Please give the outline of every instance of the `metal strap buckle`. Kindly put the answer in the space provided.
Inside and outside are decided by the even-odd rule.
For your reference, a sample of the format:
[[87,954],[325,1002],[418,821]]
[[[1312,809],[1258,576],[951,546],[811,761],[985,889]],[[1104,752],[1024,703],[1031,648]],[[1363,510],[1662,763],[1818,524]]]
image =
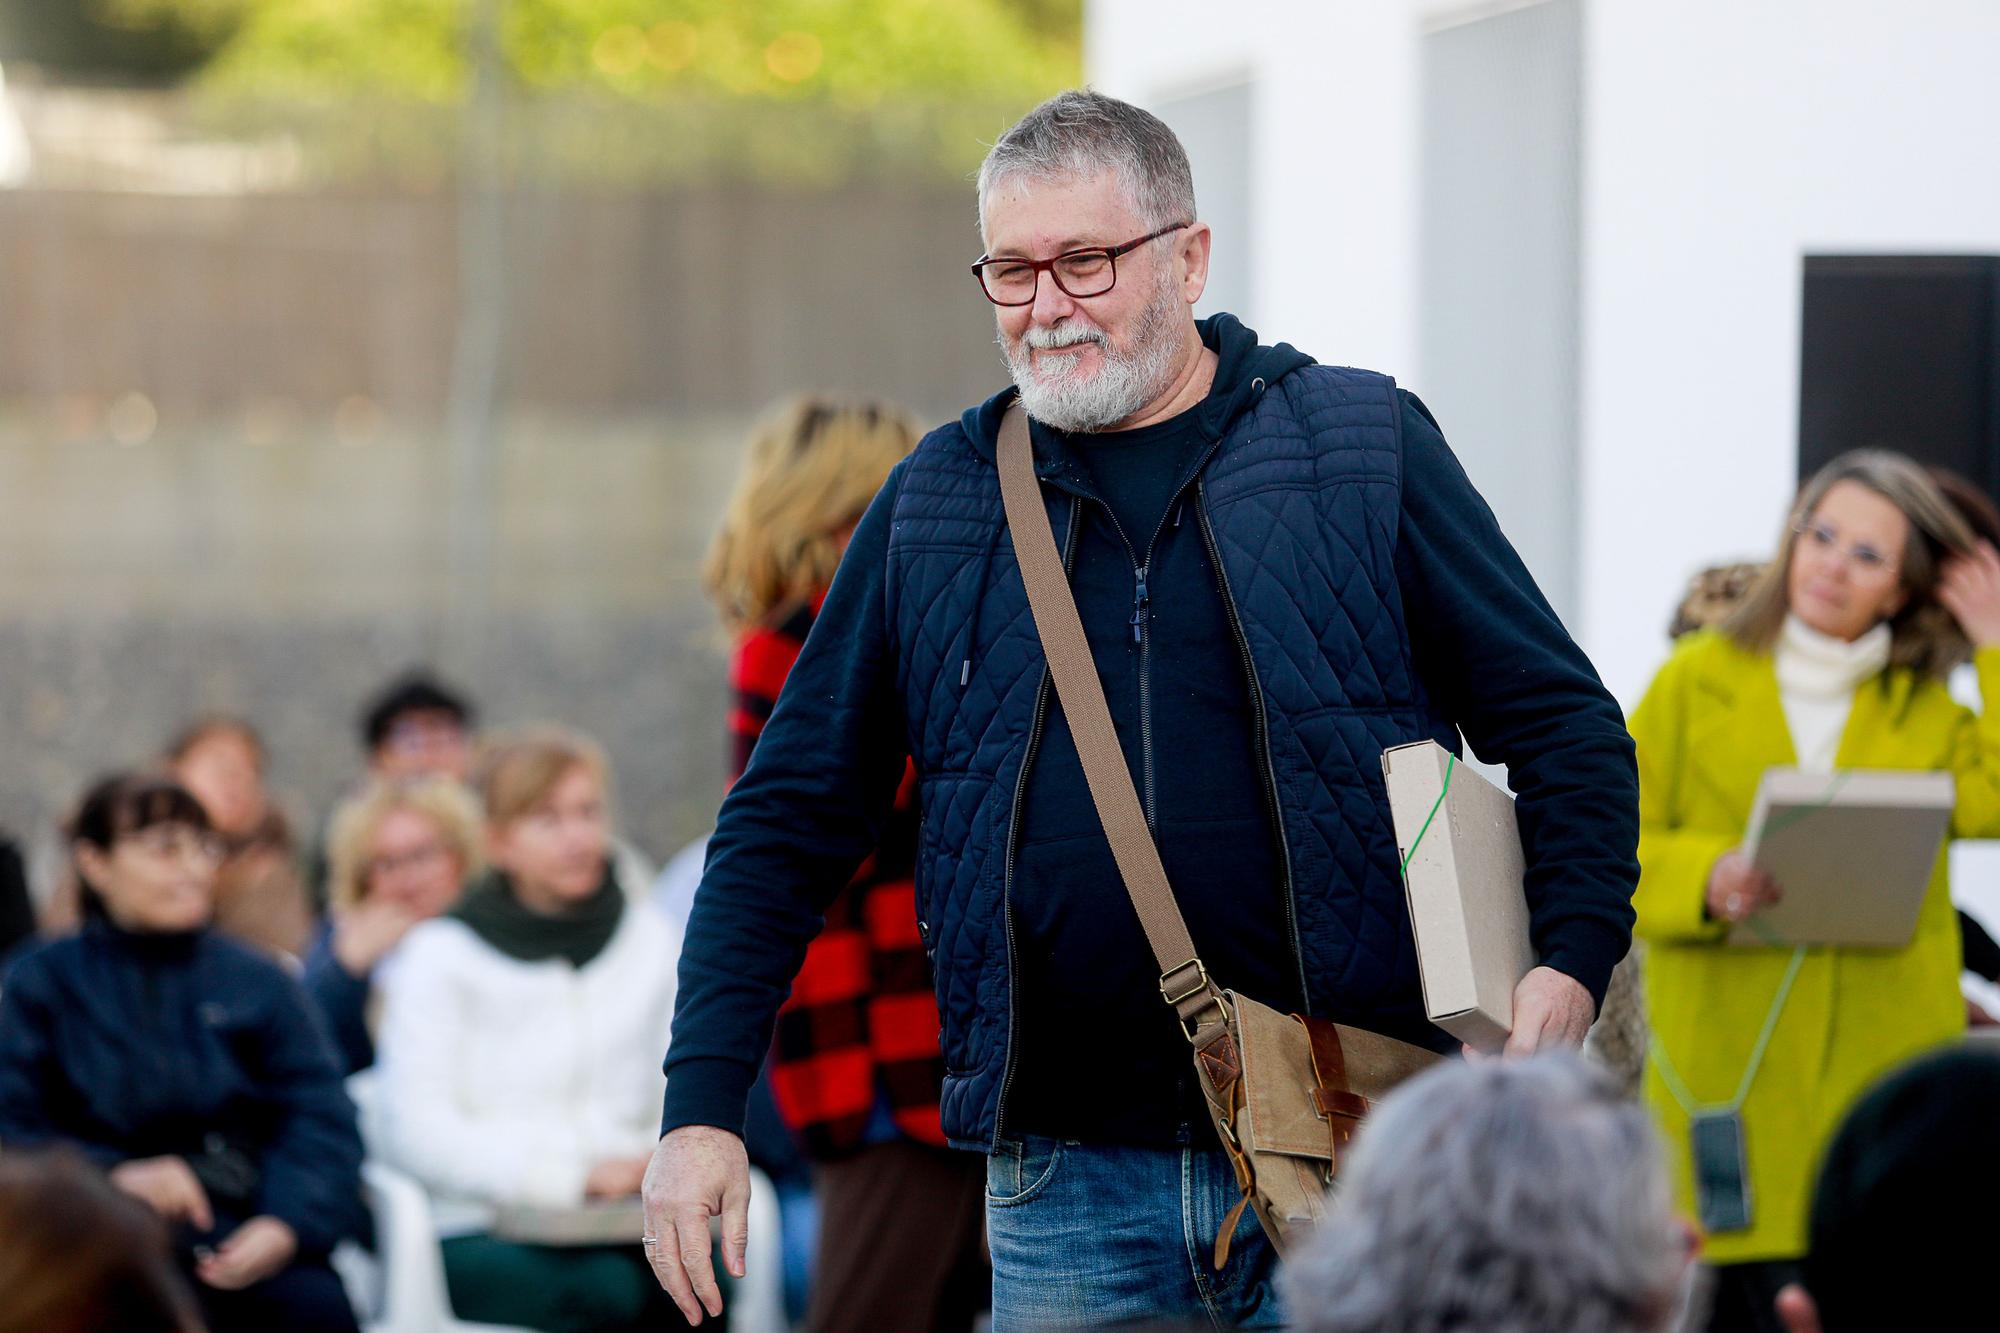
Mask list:
[[[1211,988],[1211,983],[1199,958],[1191,958],[1160,975],[1159,987],[1163,998],[1169,1005],[1177,1007],[1181,1002]],[[1175,993],[1169,989],[1170,978],[1190,967],[1194,968],[1195,980],[1186,989]]]

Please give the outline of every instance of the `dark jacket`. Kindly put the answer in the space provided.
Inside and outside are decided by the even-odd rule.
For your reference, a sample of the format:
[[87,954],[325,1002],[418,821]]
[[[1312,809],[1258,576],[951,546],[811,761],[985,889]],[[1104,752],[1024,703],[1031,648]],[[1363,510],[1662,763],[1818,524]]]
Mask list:
[[[1420,405],[1380,374],[1318,366],[1289,347],[1264,347],[1234,319],[1219,315],[1201,328],[1220,360],[1184,521],[1201,535],[1233,634],[1212,649],[1243,663],[1258,774],[1273,822],[1287,967],[1309,1011],[1445,1048],[1452,1043],[1426,1022],[1378,757],[1387,746],[1430,737],[1456,750],[1460,727],[1482,757],[1509,765],[1528,855],[1532,934],[1541,959],[1599,995],[1629,942],[1637,833],[1635,768],[1621,713],[1539,592]],[[929,435],[896,471],[859,526],[812,635],[744,777],[724,803],[684,948],[664,1123],[736,1126],[764,1037],[819,913],[872,845],[908,746],[923,784],[917,909],[936,972],[946,1063],[943,1124],[955,1143],[984,1148],[999,1130],[1015,1056],[1017,949],[1011,898],[1022,793],[1034,764],[1077,764],[1036,754],[1066,744],[1002,515],[992,449],[1005,393]],[[1072,558],[1091,482],[1060,440],[1036,431],[1037,468],[1058,541]],[[1129,568],[1122,579],[1072,574],[1091,641],[1129,633],[1137,591]],[[1153,738],[1152,763],[1195,766],[1222,737]],[[1080,848],[1074,893],[1121,896],[1094,868],[1109,858]],[[1106,681],[1129,761],[1144,768],[1143,731]],[[1154,611],[1191,591],[1157,584],[1146,589]],[[1123,590],[1114,598],[1083,598],[1084,588]],[[1087,809],[1080,780],[1068,800]]]
[[317,1008],[321,1021],[332,1040],[333,1053],[343,1076],[373,1066],[375,1056],[373,1038],[367,1023],[367,1006],[372,993],[372,974],[353,976],[339,960],[333,949],[334,926],[330,918],[323,918],[317,928],[303,964],[301,984]]
[[275,1216],[293,1227],[303,1254],[322,1254],[363,1226],[359,1179],[362,1150],[355,1115],[323,1036],[297,984],[264,957],[212,931],[172,936],[135,936],[93,917],[80,935],[51,942],[20,958],[0,988],[0,1149],[69,1142],[107,1169],[125,1160],[172,1154],[186,1158],[208,1190],[221,1235],[259,1213]]

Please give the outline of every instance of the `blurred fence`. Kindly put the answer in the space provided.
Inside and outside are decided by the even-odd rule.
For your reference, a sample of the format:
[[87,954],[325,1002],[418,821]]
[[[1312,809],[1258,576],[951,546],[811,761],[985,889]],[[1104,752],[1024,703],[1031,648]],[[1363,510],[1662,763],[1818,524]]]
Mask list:
[[465,587],[448,550],[453,477],[445,416],[461,290],[457,200],[449,193],[373,191],[237,194],[62,190],[0,191],[0,755],[0,822],[48,847],[56,813],[94,770],[148,756],[192,712],[242,712],[268,731],[277,785],[309,824],[360,768],[353,721],[361,697],[401,666],[427,660],[470,688],[491,720],[554,717],[591,729],[611,747],[628,827],[657,856],[703,828],[722,787],[723,654],[695,576],[753,416],[776,397],[806,389],[882,393],[937,419],[1004,383],[988,311],[963,267],[977,250],[970,186],[949,182],[804,191],[746,184],[511,193],[503,201],[503,347],[478,630],[469,640],[441,633]]

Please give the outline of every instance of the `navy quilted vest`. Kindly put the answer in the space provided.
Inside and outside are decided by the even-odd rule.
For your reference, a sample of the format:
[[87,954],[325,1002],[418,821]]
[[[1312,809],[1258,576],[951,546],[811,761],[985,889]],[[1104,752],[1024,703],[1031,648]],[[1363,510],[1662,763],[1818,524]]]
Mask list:
[[[1378,757],[1386,746],[1428,736],[1456,749],[1456,732],[1429,702],[1413,670],[1394,564],[1400,512],[1400,402],[1392,379],[1372,372],[1312,365],[1280,378],[1232,422],[1201,475],[1198,508],[1241,637],[1217,651],[1247,650],[1259,685],[1270,790],[1282,823],[1303,988],[1313,1012],[1427,1042],[1437,1036],[1425,1021]],[[889,545],[888,619],[897,644],[911,746],[920,772],[923,824],[917,877],[919,918],[935,968],[947,1070],[942,1099],[944,1130],[958,1145],[985,1149],[993,1138],[1010,1054],[1010,944],[1004,908],[1015,814],[1045,692],[1045,665],[1005,526],[996,470],[956,422],[930,434],[904,466]],[[1076,509],[1050,459],[1040,462],[1057,542],[1066,544]]]

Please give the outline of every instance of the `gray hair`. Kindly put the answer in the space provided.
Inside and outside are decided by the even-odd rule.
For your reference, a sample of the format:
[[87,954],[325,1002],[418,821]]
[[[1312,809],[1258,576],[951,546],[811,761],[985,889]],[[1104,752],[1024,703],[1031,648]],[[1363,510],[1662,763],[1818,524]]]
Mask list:
[[1129,199],[1149,229],[1197,218],[1191,169],[1184,149],[1172,130],[1154,115],[1132,104],[1086,89],[1065,91],[1037,106],[1000,137],[984,159],[978,175],[978,207],[983,234],[988,196],[1001,181],[1019,176],[1035,179],[1086,177],[1109,169],[1119,177]]
[[1571,1055],[1517,1061],[1453,1062],[1413,1080],[1373,1112],[1342,1172],[1332,1216],[1321,1232],[1291,1260],[1280,1281],[1295,1329],[1367,1333],[1429,1333],[1474,1329],[1489,1333],[1660,1333],[1672,1318],[1685,1261],[1658,1141],[1643,1109],[1619,1098],[1603,1073]]

